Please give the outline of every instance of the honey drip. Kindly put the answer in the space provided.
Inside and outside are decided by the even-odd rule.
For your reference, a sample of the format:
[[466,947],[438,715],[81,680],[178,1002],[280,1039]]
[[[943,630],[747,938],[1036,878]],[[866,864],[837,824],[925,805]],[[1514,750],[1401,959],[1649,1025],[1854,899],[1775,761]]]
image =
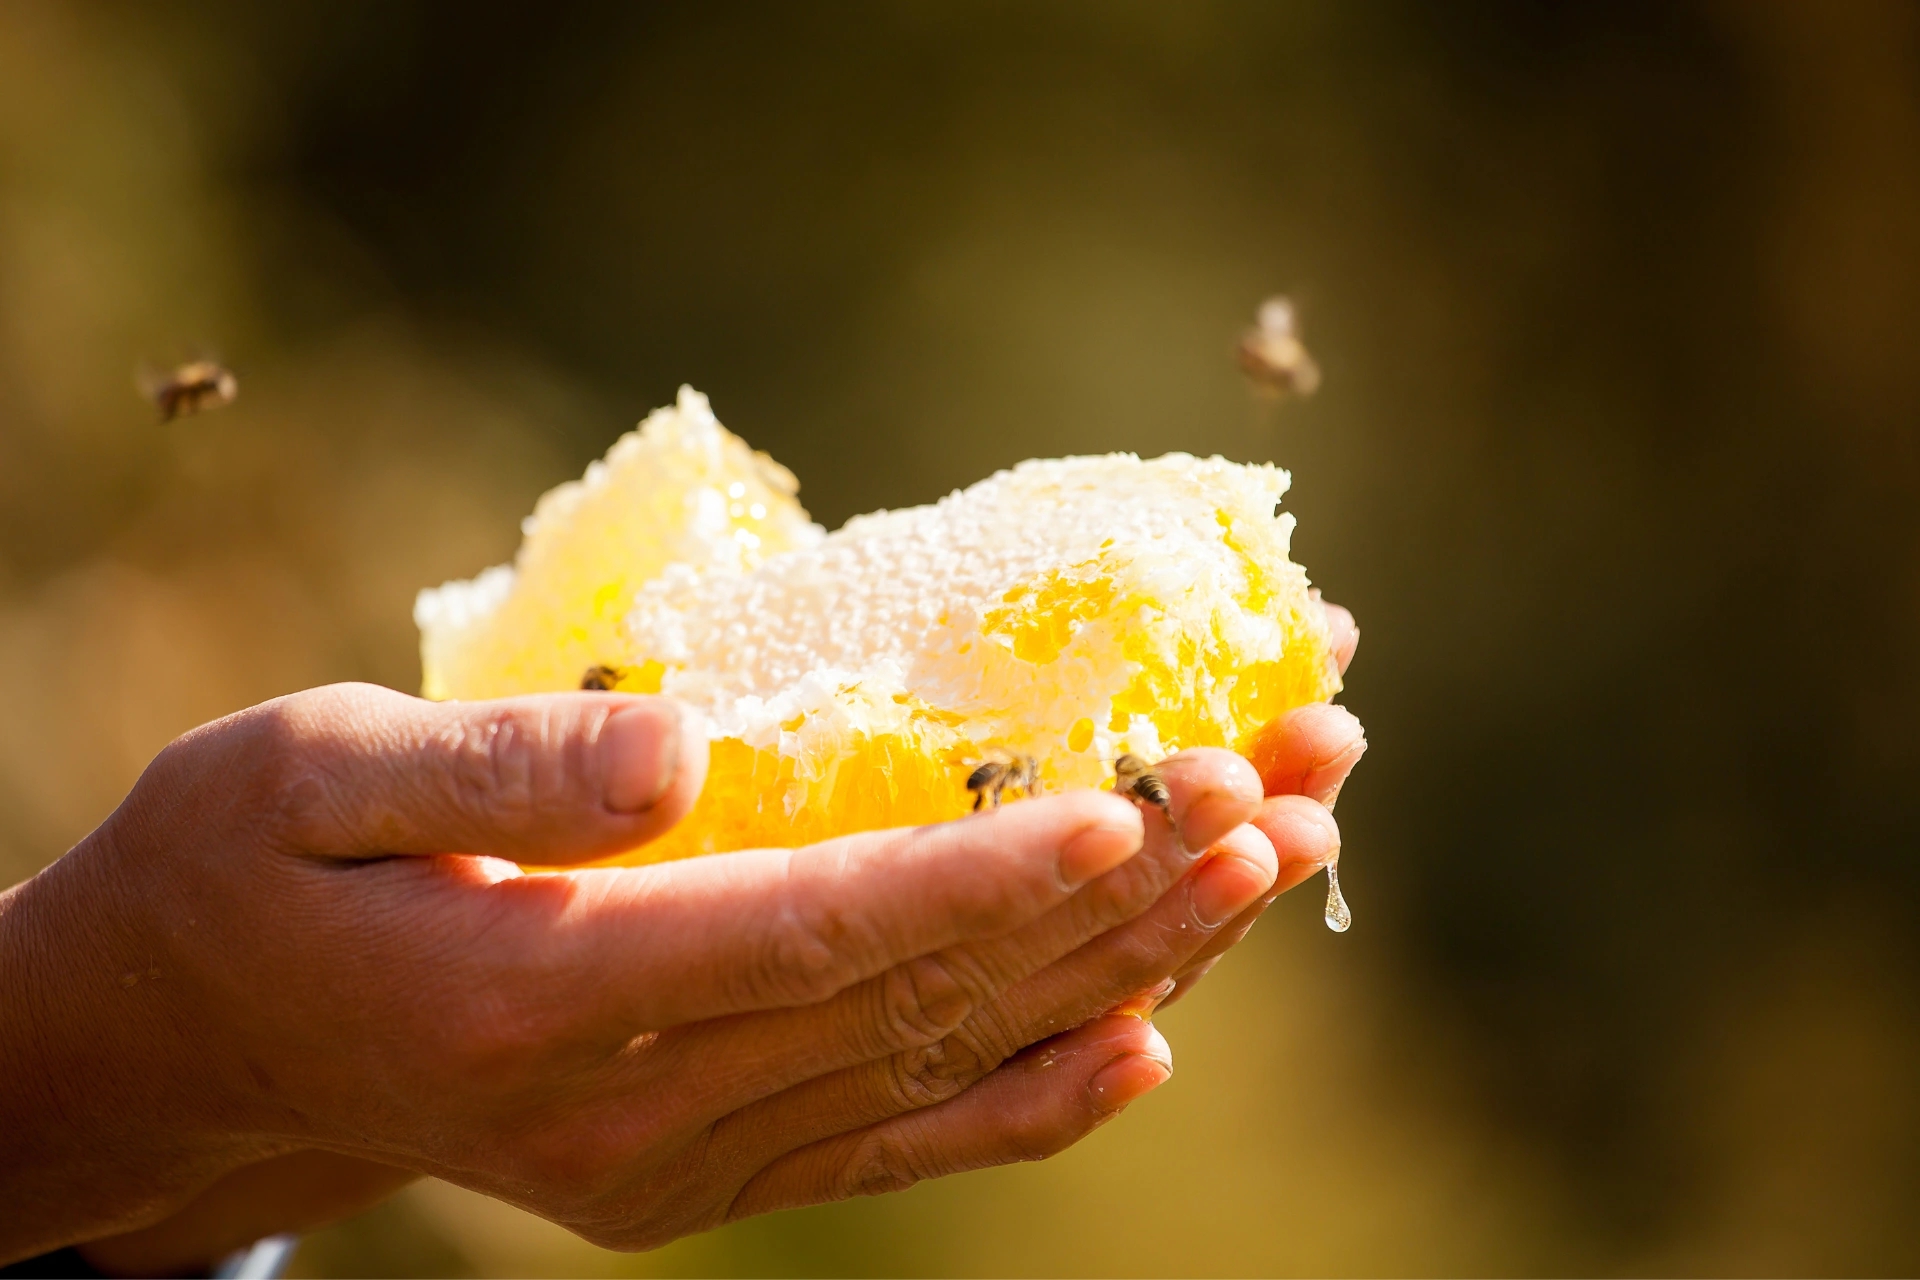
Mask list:
[[1350,928],[1352,921],[1351,913],[1340,887],[1338,875],[1338,854],[1326,864],[1327,894],[1323,918],[1328,928],[1337,933],[1344,933]]

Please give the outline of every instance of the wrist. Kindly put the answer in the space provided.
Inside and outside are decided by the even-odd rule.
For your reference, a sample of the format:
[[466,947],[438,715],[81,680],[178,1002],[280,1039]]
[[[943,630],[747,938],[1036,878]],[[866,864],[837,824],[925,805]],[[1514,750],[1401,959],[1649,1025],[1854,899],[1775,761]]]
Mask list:
[[0,1195],[11,1211],[0,1217],[0,1261],[141,1225],[167,1212],[244,1156],[244,1145],[211,1122],[182,1011],[167,981],[169,964],[163,940],[148,917],[152,899],[114,873],[116,860],[104,828],[36,877],[0,895]]

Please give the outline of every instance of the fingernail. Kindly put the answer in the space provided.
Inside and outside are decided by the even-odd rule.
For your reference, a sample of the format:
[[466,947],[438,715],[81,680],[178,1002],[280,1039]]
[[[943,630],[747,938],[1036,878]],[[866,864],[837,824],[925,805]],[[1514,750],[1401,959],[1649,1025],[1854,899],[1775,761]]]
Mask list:
[[1063,890],[1072,891],[1128,860],[1143,846],[1144,829],[1140,824],[1122,825],[1097,824],[1080,830],[1063,845],[1058,858],[1057,875]]
[[1273,883],[1263,871],[1236,855],[1223,853],[1209,860],[1191,877],[1189,893],[1191,912],[1202,929],[1218,928],[1258,901]]
[[600,736],[603,798],[604,807],[616,813],[639,813],[653,806],[664,796],[672,784],[679,763],[683,718],[680,708],[667,698],[640,698],[614,712],[603,725]]
[[1096,1107],[1105,1112],[1115,1113],[1171,1078],[1170,1053],[1165,1052],[1165,1043],[1155,1031],[1154,1035],[1162,1052],[1162,1056],[1150,1056],[1145,1053],[1128,1054],[1115,1059],[1094,1075],[1088,1084]]

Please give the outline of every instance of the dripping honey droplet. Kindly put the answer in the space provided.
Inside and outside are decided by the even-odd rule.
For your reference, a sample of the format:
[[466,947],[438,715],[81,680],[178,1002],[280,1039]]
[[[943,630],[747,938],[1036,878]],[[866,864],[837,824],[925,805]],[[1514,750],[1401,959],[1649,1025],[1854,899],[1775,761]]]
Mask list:
[[1327,894],[1323,917],[1328,928],[1337,933],[1344,933],[1350,928],[1352,919],[1350,910],[1341,890],[1338,875],[1338,854],[1326,864]]

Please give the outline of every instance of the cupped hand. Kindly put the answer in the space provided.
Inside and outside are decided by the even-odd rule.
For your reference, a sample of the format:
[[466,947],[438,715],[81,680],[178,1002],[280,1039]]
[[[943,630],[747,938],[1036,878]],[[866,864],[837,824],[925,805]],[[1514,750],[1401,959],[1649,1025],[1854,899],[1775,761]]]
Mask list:
[[[0,956],[29,964],[0,995],[0,1193],[17,1213],[0,1234],[0,1258],[89,1238],[97,1261],[139,1271],[197,1262],[265,1231],[309,1226],[426,1172],[519,1204],[612,1248],[645,1247],[750,1214],[1060,1151],[1168,1076],[1168,1049],[1149,1023],[1103,1011],[1149,1004],[1215,956],[1294,868],[1319,866],[1339,845],[1332,819],[1310,801],[1277,812],[1249,763],[1222,750],[1185,751],[1162,765],[1174,798],[1168,816],[1098,791],[1044,798],[935,827],[854,836],[801,850],[744,852],[647,867],[521,875],[513,861],[574,862],[643,843],[679,820],[701,788],[706,745],[668,701],[611,694],[572,694],[471,704],[432,704],[364,686],[300,693],[203,728],[167,748],[109,823],[39,877],[0,896]],[[300,1202],[300,1178],[330,1189]]]
[[[167,751],[112,820],[48,873],[0,898],[0,948],[38,960],[41,983],[12,990],[15,1034],[1,1037],[0,1109],[14,1122],[5,1191],[33,1229],[0,1234],[0,1257],[160,1220],[87,1246],[96,1265],[135,1273],[193,1265],[258,1236],[343,1217],[425,1171],[512,1200],[615,1247],[643,1246],[765,1209],[894,1188],[928,1176],[1056,1152],[1167,1077],[1167,1046],[1141,1017],[1188,989],[1274,898],[1338,852],[1338,832],[1325,810],[1365,743],[1343,710],[1300,708],[1262,735],[1265,801],[1245,765],[1222,752],[1190,751],[1165,762],[1174,822],[1097,794],[1049,799],[923,831],[878,833],[790,853],[739,854],[661,867],[526,877],[495,856],[553,862],[635,845],[671,826],[699,791],[705,743],[662,701],[586,695],[440,708],[373,689],[331,689],[286,699],[198,731]],[[1358,636],[1348,614],[1329,605],[1342,670]]]

